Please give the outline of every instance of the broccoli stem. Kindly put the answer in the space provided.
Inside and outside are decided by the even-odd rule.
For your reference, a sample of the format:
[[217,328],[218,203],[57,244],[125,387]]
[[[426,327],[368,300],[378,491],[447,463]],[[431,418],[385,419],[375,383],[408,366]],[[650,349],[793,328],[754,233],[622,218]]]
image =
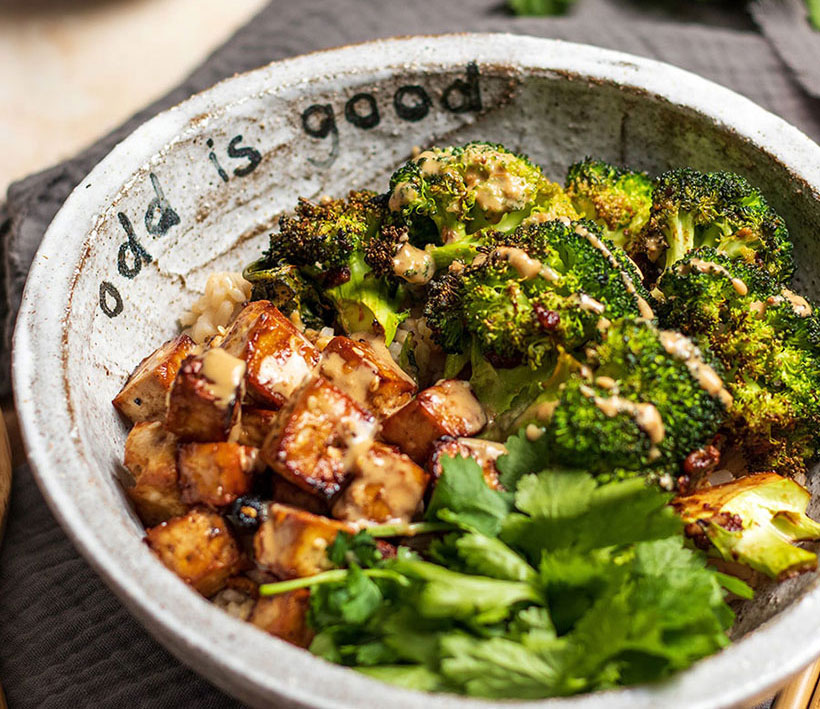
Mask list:
[[[349,572],[348,569],[333,569],[310,576],[279,582],[259,585],[259,594],[264,597],[277,595],[299,589],[324,584],[341,582],[345,581]],[[402,585],[409,585],[407,579],[394,571],[387,569],[363,569],[361,573],[370,578],[381,578],[393,580]]]

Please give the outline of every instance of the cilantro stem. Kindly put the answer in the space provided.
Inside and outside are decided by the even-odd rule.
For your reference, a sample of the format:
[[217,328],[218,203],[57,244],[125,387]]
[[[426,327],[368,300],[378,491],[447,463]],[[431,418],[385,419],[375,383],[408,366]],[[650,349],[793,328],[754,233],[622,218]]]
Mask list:
[[[345,580],[348,573],[348,569],[333,569],[310,576],[279,582],[259,585],[259,596],[272,596],[299,589],[323,584],[341,582]],[[405,577],[394,571],[387,569],[363,569],[361,573],[370,578],[382,578],[394,580],[401,585],[405,585],[409,583]]]
[[412,536],[421,534],[453,530],[453,526],[447,523],[439,522],[419,522],[408,524],[392,524],[374,526],[365,528],[365,531],[372,537],[383,537]]

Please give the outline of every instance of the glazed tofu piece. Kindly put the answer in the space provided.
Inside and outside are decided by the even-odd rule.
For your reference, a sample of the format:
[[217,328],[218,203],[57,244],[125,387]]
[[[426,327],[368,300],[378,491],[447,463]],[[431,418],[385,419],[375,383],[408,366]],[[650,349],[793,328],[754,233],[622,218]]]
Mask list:
[[136,422],[129,434],[125,444],[124,464],[135,480],[135,485],[125,490],[133,502],[140,518],[145,525],[152,526],[171,518],[185,513],[187,507],[182,501],[178,484],[178,472],[176,456],[177,446],[176,438],[165,430],[161,422]]
[[269,509],[268,518],[261,524],[254,537],[254,551],[257,564],[263,568],[284,579],[309,576],[330,568],[331,564],[327,557],[326,549],[334,540],[339,531],[352,531],[351,527],[341,522],[273,502]]
[[416,390],[415,381],[396,364],[384,346],[372,345],[363,339],[358,340],[338,335],[332,339],[323,350],[320,368],[320,373],[360,405],[373,413],[379,418],[384,418],[409,402]]
[[357,455],[368,447],[374,438],[377,426],[374,417],[324,378],[317,377],[306,385],[294,398],[289,408],[281,412],[277,425],[270,433],[261,450],[262,459],[283,477],[310,493],[329,500],[339,492],[349,478]]
[[319,361],[320,353],[306,337],[270,301],[255,301],[248,304],[238,315],[222,340],[220,347],[230,354],[247,362],[246,385],[248,396],[261,405],[270,408],[280,408],[313,372]]
[[241,444],[261,448],[269,432],[274,426],[278,416],[278,411],[256,407],[247,405],[242,407],[240,421],[240,428],[237,441]]
[[213,348],[199,355],[188,357],[183,363],[170,391],[166,427],[183,441],[213,442],[227,440],[240,411],[240,404],[243,397],[245,365],[244,361],[232,356],[220,348]]
[[192,339],[186,335],[181,335],[166,343],[140,362],[112,403],[121,413],[133,422],[164,420],[167,408],[167,396],[175,379],[183,360],[195,351],[196,345]]
[[353,479],[333,505],[333,516],[338,519],[354,522],[365,520],[377,523],[398,522],[408,523],[420,507],[429,479],[429,474],[396,448],[376,442],[371,448],[359,457]]
[[310,493],[295,485],[279,475],[271,474],[272,500],[293,507],[304,509],[315,514],[328,516],[330,512],[327,500]]
[[310,602],[310,591],[306,589],[299,589],[270,597],[260,597],[256,602],[248,619],[252,623],[263,630],[292,644],[305,648],[309,646],[314,636],[314,632],[307,624],[307,613]]
[[504,490],[499,481],[499,472],[496,466],[496,460],[508,451],[502,443],[471,438],[445,438],[435,443],[428,465],[434,484],[439,478],[442,472],[441,457],[466,457],[476,461],[481,467],[487,484],[491,489]]
[[175,517],[147,530],[146,541],[165,566],[207,598],[212,596],[224,587],[228,578],[238,572],[240,564],[240,551],[224,520],[219,514],[196,507],[183,516]]
[[470,436],[480,432],[487,422],[486,414],[471,390],[467,382],[459,380],[443,380],[419,393],[415,399],[385,420],[382,429],[382,437],[387,441],[396,445],[419,464],[424,464],[431,453],[434,442],[445,436],[455,437]]
[[212,507],[220,507],[230,504],[238,497],[250,491],[254,474],[259,468],[258,449],[232,442],[194,443],[181,444],[178,455],[179,483],[183,502],[190,504],[202,504]]

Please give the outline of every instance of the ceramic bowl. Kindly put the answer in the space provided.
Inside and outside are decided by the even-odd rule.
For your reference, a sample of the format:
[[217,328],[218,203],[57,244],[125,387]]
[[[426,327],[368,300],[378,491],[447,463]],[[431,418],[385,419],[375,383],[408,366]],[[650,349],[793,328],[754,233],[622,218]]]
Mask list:
[[[587,154],[653,171],[681,165],[738,171],[760,187],[788,222],[795,237],[800,287],[813,296],[820,295],[814,276],[820,253],[815,235],[820,232],[820,148],[793,127],[732,92],[672,66],[588,46],[510,35],[456,35],[385,40],[290,59],[228,80],[147,122],[120,144],[77,187],[50,226],[30,272],[15,337],[13,386],[32,467],[51,509],[83,555],[146,628],[184,662],[227,691],[253,706],[366,707],[479,707],[485,702],[447,695],[424,696],[385,685],[316,658],[221,612],[165,569],[142,542],[142,530],[123,493],[119,477],[126,429],[109,402],[137,361],[177,331],[177,318],[196,297],[210,271],[239,269],[259,253],[279,215],[300,196],[313,197],[366,187],[383,188],[391,171],[418,146],[490,139],[529,155],[560,181],[567,165]],[[761,694],[820,654],[820,594],[815,575],[810,574],[759,595],[739,619],[734,646],[664,683],[551,702],[581,707],[719,706]]]

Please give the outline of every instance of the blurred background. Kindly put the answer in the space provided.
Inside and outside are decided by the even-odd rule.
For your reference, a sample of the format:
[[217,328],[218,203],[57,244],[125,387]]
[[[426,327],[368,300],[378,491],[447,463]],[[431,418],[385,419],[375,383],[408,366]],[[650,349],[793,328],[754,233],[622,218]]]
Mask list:
[[11,182],[71,156],[176,85],[218,46],[265,4],[265,0],[0,0],[0,155],[0,195]]

